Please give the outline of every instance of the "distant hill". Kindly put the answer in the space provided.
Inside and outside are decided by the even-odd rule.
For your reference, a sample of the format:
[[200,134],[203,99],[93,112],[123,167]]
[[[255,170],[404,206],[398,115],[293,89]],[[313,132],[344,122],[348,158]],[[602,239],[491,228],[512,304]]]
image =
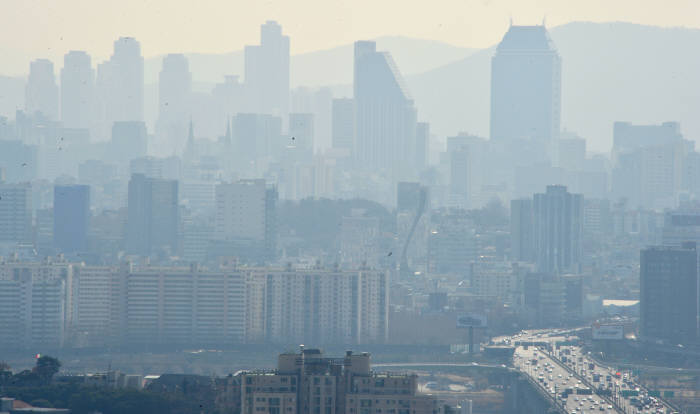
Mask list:
[[[378,51],[389,51],[404,76],[421,73],[465,58],[475,52],[477,49],[462,48],[436,41],[403,37],[382,37],[376,39]],[[291,77],[293,86],[315,86],[341,84],[348,84],[352,83],[353,63],[353,45],[349,44],[330,49],[293,56],[291,63]]]
[[[427,71],[464,58],[473,53],[475,49],[463,48],[436,41],[403,37],[383,37],[376,39],[378,49],[390,51],[403,74],[415,74]],[[318,86],[348,83],[352,82],[353,59],[353,44],[348,44],[328,49],[291,56],[291,86]],[[224,75],[237,74],[243,78],[244,58],[243,50],[224,54],[187,54],[193,79],[203,84],[209,84],[222,81]],[[145,83],[156,83],[161,66],[162,55],[145,60]]]
[[[562,127],[577,132],[588,140],[590,148],[601,151],[609,151],[612,140],[612,123],[618,119],[638,123],[657,123],[668,120],[680,121],[683,134],[690,139],[700,139],[700,30],[679,28],[670,29],[625,23],[597,23],[575,22],[551,29],[551,35],[562,57]],[[490,98],[490,61],[494,49],[490,48],[473,54],[459,61],[408,78],[409,87],[418,105],[420,119],[430,121],[432,130],[441,138],[464,130],[488,137]]]

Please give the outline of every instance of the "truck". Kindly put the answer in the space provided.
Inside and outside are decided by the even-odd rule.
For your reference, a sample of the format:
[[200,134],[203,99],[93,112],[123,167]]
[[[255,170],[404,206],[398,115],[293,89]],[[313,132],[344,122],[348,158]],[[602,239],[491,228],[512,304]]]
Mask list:
[[576,392],[579,395],[592,395],[592,390],[589,388],[578,388]]

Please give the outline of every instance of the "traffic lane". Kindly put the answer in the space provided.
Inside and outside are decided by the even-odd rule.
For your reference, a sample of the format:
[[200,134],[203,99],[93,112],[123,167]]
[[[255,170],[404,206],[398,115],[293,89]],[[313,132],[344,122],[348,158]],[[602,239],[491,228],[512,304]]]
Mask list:
[[[584,407],[588,410],[605,411],[613,411],[615,408],[610,408],[612,401],[609,401],[602,396],[595,394],[594,395],[581,397],[584,401],[583,404],[579,403],[579,408]],[[573,376],[569,385],[571,387],[575,389],[577,386],[583,388],[589,388],[593,394],[595,393],[597,388],[595,384],[591,381],[593,378],[582,377],[583,382],[578,377]],[[569,375],[570,375],[569,371],[563,367],[564,363],[560,360],[555,358],[557,363],[561,365],[563,370]],[[560,350],[555,350],[552,355],[556,357],[558,353],[561,356]],[[594,405],[585,405],[592,403]],[[577,397],[574,397],[575,402]],[[576,393],[571,395],[577,395]]]
[[[568,373],[569,372],[546,353],[532,348],[525,350],[520,346],[516,351],[517,358],[516,363],[520,366],[522,371],[528,372],[534,380],[539,381],[540,376],[544,378],[542,382],[547,382],[547,388],[550,394],[559,401],[563,402],[566,409],[570,412],[615,412],[602,398],[596,395],[586,395],[572,394],[567,398],[562,401],[561,394],[566,388],[570,388],[574,389],[578,386],[584,388],[590,388]],[[537,355],[537,365],[533,367],[528,361],[530,361]]]
[[[572,359],[577,362],[576,366],[578,370],[584,367],[587,380],[593,381],[593,373],[597,374],[601,376],[601,380],[605,378],[609,375],[614,379],[609,383],[615,394],[613,398],[617,397],[618,404],[630,412],[654,413],[660,411],[668,413],[674,412],[673,408],[664,403],[662,400],[649,396],[641,385],[634,381],[632,377],[628,378],[625,384],[625,377],[619,378],[615,375],[616,371],[609,367],[600,364],[587,355],[583,355],[581,349],[576,347],[571,347],[572,351],[583,357],[582,361],[578,362],[578,357]],[[617,396],[620,390],[626,389],[633,389],[640,392],[641,400],[646,403],[640,411],[637,406],[633,405],[631,399]],[[603,382],[607,388],[607,380],[595,383],[597,387]],[[589,365],[594,363],[594,370],[590,372]],[[561,349],[559,355],[561,358]]]

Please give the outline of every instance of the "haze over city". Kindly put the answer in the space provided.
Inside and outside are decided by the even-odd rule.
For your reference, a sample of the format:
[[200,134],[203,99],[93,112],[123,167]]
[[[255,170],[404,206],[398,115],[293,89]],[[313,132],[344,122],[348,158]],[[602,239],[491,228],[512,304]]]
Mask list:
[[700,413],[700,132],[700,3],[692,1],[586,1],[444,0],[432,2],[302,0],[239,2],[131,1],[0,1],[0,311],[0,414],[37,413],[69,414],[172,413],[367,414]]

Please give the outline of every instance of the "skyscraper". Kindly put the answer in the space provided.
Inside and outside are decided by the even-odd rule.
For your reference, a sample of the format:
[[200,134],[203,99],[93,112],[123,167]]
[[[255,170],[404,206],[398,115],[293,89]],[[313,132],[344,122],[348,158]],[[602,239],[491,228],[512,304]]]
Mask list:
[[332,102],[332,147],[338,149],[348,149],[352,154],[354,141],[354,102],[352,99],[345,98],[341,99],[334,99]]
[[247,89],[250,112],[274,115],[286,120],[289,111],[290,77],[290,38],[282,34],[282,28],[276,21],[267,21],[261,28],[261,45],[245,46],[245,84]]
[[30,71],[25,90],[25,108],[28,113],[40,112],[45,116],[52,120],[58,120],[58,89],[55,79],[53,63],[46,59],[38,59],[30,62]]
[[510,258],[515,261],[531,262],[534,260],[533,245],[534,240],[533,227],[533,211],[532,200],[528,199],[522,199],[518,200],[511,200],[510,215],[511,254]]
[[148,255],[162,251],[171,253],[175,251],[178,246],[178,226],[179,222],[178,199],[178,181],[152,178],[139,174],[133,174],[129,182],[128,193],[128,212],[126,242],[126,251],[131,254]]
[[279,156],[287,146],[292,145],[291,136],[282,140],[282,119],[275,116],[261,114],[243,113],[239,113],[233,117],[231,121],[234,156],[236,159],[236,167],[244,169],[249,172],[249,164],[259,158],[267,156]]
[[490,137],[495,140],[520,139],[535,141],[545,145],[558,138],[560,131],[561,93],[561,59],[545,27],[541,26],[511,26],[498,46],[496,53],[492,58],[491,89],[491,106]]
[[0,205],[0,243],[5,242],[15,243],[20,242],[27,242],[31,241],[32,212],[32,192],[31,185],[27,183],[17,184],[11,184],[0,182],[0,192],[2,199]]
[[693,343],[698,339],[698,268],[696,247],[694,242],[688,242],[679,247],[677,246],[652,247],[642,250],[640,254],[640,333],[643,338],[650,340],[662,340],[671,345]]
[[87,250],[87,240],[88,228],[90,217],[90,187],[86,185],[58,185],[54,187],[54,227],[53,234],[55,247],[65,253],[83,252]]
[[624,122],[614,122],[612,159],[614,166],[612,173],[612,194],[618,198],[625,198],[631,207],[654,208],[675,208],[677,196],[682,187],[684,162],[687,155],[692,152],[694,143],[684,139],[680,131],[680,124],[676,122],[665,122],[659,125],[635,125]]
[[533,205],[533,216],[534,250],[538,271],[556,274],[575,270],[581,259],[583,216],[583,196],[579,194],[570,194],[565,186],[557,185],[551,185],[546,187],[546,194],[534,194]]
[[61,118],[64,127],[71,128],[82,128],[86,129],[92,126],[94,111],[94,86],[95,78],[94,71],[91,65],[91,60],[90,55],[83,51],[70,51],[64,57],[64,66],[61,71]]
[[355,110],[355,140],[356,158],[360,165],[376,169],[386,169],[394,179],[409,179],[415,174],[414,163],[416,127],[416,110],[405,83],[389,52],[377,52],[375,41],[357,41],[354,47],[354,88]]
[[261,179],[253,179],[251,180],[242,180],[231,183],[221,183],[216,186],[216,237],[219,241],[226,242],[243,243],[247,244],[252,252],[251,256],[261,259],[272,257],[275,253],[277,233],[276,222],[276,209],[277,193],[274,188],[267,188],[265,180]]
[[470,205],[470,180],[471,182],[470,172],[472,168],[470,164],[471,158],[467,147],[460,147],[449,152],[450,160],[450,177],[449,188],[450,206],[462,208],[468,208]]
[[418,171],[424,169],[428,164],[430,140],[430,124],[426,122],[418,122],[416,132],[415,163],[415,167]]
[[314,143],[314,115],[311,113],[291,113],[289,116],[289,134],[292,138],[292,145],[296,146],[299,149],[309,153],[313,153]]
[[111,151],[109,155],[112,159],[120,163],[127,163],[131,160],[136,158],[145,156],[147,151],[148,139],[145,123],[141,121],[117,121],[112,124],[111,131]]
[[98,66],[98,86],[106,129],[105,132],[111,128],[113,122],[120,121],[143,121],[144,107],[144,60],[141,54],[140,43],[131,37],[122,37],[114,42],[114,51],[109,61],[104,62]]
[[192,88],[192,78],[187,58],[182,54],[169,54],[163,58],[162,69],[159,75],[159,112],[156,132],[160,140],[160,144],[178,151],[183,150],[187,134],[187,124],[191,116],[190,103]]

